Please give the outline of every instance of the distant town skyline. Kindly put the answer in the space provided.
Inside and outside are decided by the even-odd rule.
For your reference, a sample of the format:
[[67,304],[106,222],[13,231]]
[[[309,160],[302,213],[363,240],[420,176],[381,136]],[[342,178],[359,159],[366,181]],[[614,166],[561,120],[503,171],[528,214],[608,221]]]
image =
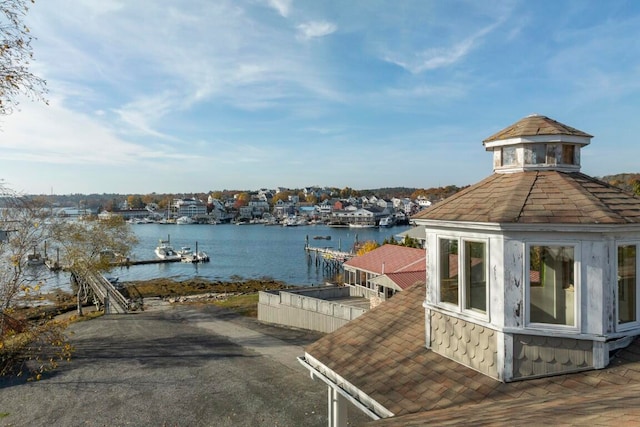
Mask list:
[[638,172],[640,100],[640,3],[631,0],[503,1],[494,2],[417,0],[372,2],[368,0],[308,2],[289,0],[187,0],[174,4],[150,1],[40,0],[31,5],[25,22],[35,37],[32,72],[47,80],[49,105],[24,100],[16,113],[0,118],[0,179],[11,189],[28,194],[95,194],[204,193],[214,189],[302,188],[317,185],[340,188],[369,189],[385,187],[423,188],[470,185],[491,174],[492,158],[483,148],[482,139],[532,113],[542,114],[595,136],[591,144],[582,150],[582,172],[594,176]]

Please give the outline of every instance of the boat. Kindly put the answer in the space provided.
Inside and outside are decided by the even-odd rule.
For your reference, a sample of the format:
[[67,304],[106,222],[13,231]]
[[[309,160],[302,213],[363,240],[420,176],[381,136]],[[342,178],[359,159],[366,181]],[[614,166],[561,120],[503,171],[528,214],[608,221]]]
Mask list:
[[197,258],[198,262],[209,262],[210,260],[210,258],[208,254],[203,251],[199,251],[195,253]]
[[394,225],[395,225],[395,218],[392,216],[386,216],[388,217],[381,218],[379,224],[380,227],[390,227]]
[[32,266],[45,264],[44,263],[45,259],[41,256],[42,255],[34,250],[33,254],[28,254],[27,257],[27,264]]
[[161,239],[158,246],[156,247],[155,252],[156,256],[161,259],[166,260],[181,260],[182,257],[176,252],[170,244],[169,240],[163,240]]
[[323,240],[321,239],[327,240],[331,240],[331,236],[329,235],[324,236],[318,235],[317,235],[313,237],[313,239],[318,240]]
[[376,226],[375,224],[371,223],[349,223],[349,228],[375,228]]
[[196,222],[193,218],[186,216],[182,216],[176,219],[176,224],[193,224]]
[[176,253],[181,257],[181,261],[186,263],[209,262],[211,258],[203,251],[192,251],[190,247],[183,247]]

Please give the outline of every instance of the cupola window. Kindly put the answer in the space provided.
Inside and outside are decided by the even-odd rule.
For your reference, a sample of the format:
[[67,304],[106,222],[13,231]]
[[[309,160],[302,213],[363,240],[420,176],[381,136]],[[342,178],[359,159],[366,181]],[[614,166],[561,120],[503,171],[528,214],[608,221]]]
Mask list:
[[506,146],[501,148],[501,166],[510,166],[517,165],[517,155],[515,146]]
[[562,148],[562,162],[565,164],[572,165],[576,163],[575,160],[575,145],[569,145],[563,145]]
[[546,163],[546,155],[547,157],[546,148],[546,144],[530,144],[525,146],[524,155],[525,153],[524,160],[525,164],[542,164]]

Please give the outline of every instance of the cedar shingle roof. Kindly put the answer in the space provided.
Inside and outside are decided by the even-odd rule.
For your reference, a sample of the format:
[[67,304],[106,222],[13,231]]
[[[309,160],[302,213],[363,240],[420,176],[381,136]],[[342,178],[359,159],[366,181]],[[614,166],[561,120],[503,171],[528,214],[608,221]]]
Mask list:
[[566,135],[592,138],[592,136],[584,132],[556,121],[545,116],[539,115],[532,115],[524,118],[484,140],[483,143],[513,138],[520,137],[544,135]]
[[425,312],[422,306],[425,296],[425,285],[414,285],[306,348],[306,352],[395,414],[393,418],[371,423],[387,426],[441,424],[458,425],[479,425],[486,423],[513,425],[515,420],[537,424],[548,415],[571,423],[574,419],[585,421],[597,418],[610,424],[613,420],[628,421],[627,414],[640,415],[640,342],[637,338],[628,348],[619,351],[605,369],[509,383],[502,383],[435,353],[425,348]]
[[386,244],[371,251],[353,258],[343,264],[345,266],[378,274],[383,274],[412,271],[426,271],[426,252],[422,249],[413,248],[390,244]]
[[550,171],[527,171],[516,173],[495,173],[480,182],[461,191],[441,202],[414,215],[412,219],[419,219],[522,224],[544,223],[563,224],[619,224],[640,223],[640,198],[608,184],[578,172]]

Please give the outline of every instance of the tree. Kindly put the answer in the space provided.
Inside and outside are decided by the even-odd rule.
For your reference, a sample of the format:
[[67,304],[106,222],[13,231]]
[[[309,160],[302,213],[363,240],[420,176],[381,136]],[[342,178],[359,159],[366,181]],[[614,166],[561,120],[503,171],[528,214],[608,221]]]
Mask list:
[[28,10],[29,0],[0,0],[0,115],[10,114],[19,104],[19,96],[25,96],[29,98],[46,102],[45,96],[46,92],[46,82],[29,71],[30,64],[33,59],[33,54],[31,44],[33,37],[27,27],[22,22]]
[[43,298],[40,291],[43,280],[42,269],[29,265],[40,260],[38,251],[49,236],[49,231],[45,221],[49,211],[44,205],[20,196],[5,188],[0,184],[3,206],[3,213],[0,223],[0,376],[11,374],[20,374],[26,371],[30,371],[37,380],[43,372],[57,366],[58,360],[70,357],[71,348],[63,334],[64,324],[51,321],[44,316],[35,319],[28,319],[26,310],[19,310],[22,306]]
[[141,196],[139,195],[129,195],[127,198],[127,203],[130,209],[141,209],[145,207],[146,206]]
[[380,245],[375,241],[364,241],[358,248],[356,253],[358,256],[363,255],[378,248]]
[[132,247],[137,243],[137,239],[129,226],[122,217],[116,215],[103,219],[92,218],[82,221],[73,221],[57,220],[52,223],[50,233],[52,240],[61,248],[61,264],[71,266],[78,262],[82,262],[84,268],[98,272],[107,272],[113,268],[112,262],[114,256],[126,258],[130,253]]
[[43,205],[12,193],[4,189],[2,200],[5,206],[0,224],[0,237],[5,236],[0,241],[0,375],[30,371],[37,380],[44,371],[57,367],[58,360],[70,358],[71,347],[62,333],[66,324],[52,321],[45,316],[37,319],[28,318],[20,306],[27,305],[35,298],[40,299],[40,287],[43,281],[42,268],[31,267],[29,255],[39,253],[38,249],[47,244],[49,248],[55,245],[60,251],[62,265],[71,266],[81,262],[83,268],[96,272],[105,272],[113,268],[112,257],[104,254],[117,254],[128,255],[136,239],[130,227],[117,215],[103,221],[93,217],[80,221],[68,221],[64,219],[50,217],[50,210]]
[[251,197],[248,193],[244,192],[239,194],[238,194],[234,203],[234,208],[239,209],[240,207],[247,206],[249,201],[250,201]]

